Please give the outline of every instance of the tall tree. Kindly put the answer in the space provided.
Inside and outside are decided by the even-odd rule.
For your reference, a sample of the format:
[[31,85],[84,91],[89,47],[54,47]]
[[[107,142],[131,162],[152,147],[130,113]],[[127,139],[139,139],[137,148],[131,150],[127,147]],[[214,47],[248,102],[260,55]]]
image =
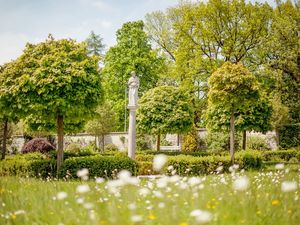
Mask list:
[[124,126],[124,117],[126,121],[126,117],[125,114],[127,110],[126,105],[126,94],[127,84],[131,71],[135,71],[140,81],[140,88],[139,90],[140,94],[155,86],[158,80],[159,75],[164,68],[164,59],[158,56],[156,52],[152,50],[152,49],[147,36],[144,30],[144,23],[141,21],[136,21],[134,22],[130,22],[123,24],[122,28],[117,31],[117,44],[109,49],[105,57],[103,73],[103,79],[106,92],[106,98],[114,103],[114,109],[116,113],[117,121],[117,129],[122,130]]
[[14,61],[0,66],[0,124],[2,133],[1,134],[1,159],[4,159],[6,154],[7,148],[7,140],[9,136],[10,131],[9,127],[11,122],[17,122],[22,115],[24,115],[19,104],[15,100],[12,96],[11,92],[14,79],[16,79],[18,75],[18,69]]
[[52,123],[56,123],[58,142],[57,151],[57,167],[58,171],[63,161],[63,148],[64,129],[65,121],[72,121],[76,123],[81,121],[92,113],[95,108],[103,99],[100,76],[97,63],[98,61],[98,56],[88,56],[85,43],[77,43],[76,41],[69,39],[56,40],[50,35],[46,41],[38,44],[27,44],[23,53],[17,60],[21,75],[14,82],[13,86],[10,90],[18,105],[30,112],[30,114],[40,117],[44,120]]
[[[234,163],[234,152],[235,154],[234,144],[235,126],[237,122],[237,116],[242,112],[248,111],[251,107],[259,98],[259,87],[258,82],[253,74],[240,63],[236,64],[226,62],[218,69],[212,74],[209,80],[209,84],[210,88],[208,94],[208,118],[213,117],[209,114],[215,115],[219,115],[221,112],[222,117],[230,119],[230,149],[231,159]],[[215,119],[214,122],[218,123],[220,121]],[[221,119],[220,122],[224,122]]]
[[88,121],[86,125],[86,131],[91,134],[95,136],[95,138],[98,138],[98,145],[104,152],[104,136],[110,132],[114,129],[116,125],[115,122],[115,112],[113,111],[112,104],[111,104],[107,102],[100,106],[98,107],[92,120]]
[[193,109],[190,103],[189,95],[185,94],[182,90],[172,86],[161,86],[148,90],[139,101],[139,107],[137,113],[137,129],[141,132],[149,134],[153,134],[157,135],[157,150],[161,149],[160,148],[160,135],[170,133],[183,133],[188,132],[191,128],[193,124]]
[[105,45],[103,43],[103,38],[101,38],[101,36],[94,33],[94,31],[91,31],[91,32],[87,39],[86,38],[87,48],[88,54],[91,55],[102,56],[103,50],[104,52]]

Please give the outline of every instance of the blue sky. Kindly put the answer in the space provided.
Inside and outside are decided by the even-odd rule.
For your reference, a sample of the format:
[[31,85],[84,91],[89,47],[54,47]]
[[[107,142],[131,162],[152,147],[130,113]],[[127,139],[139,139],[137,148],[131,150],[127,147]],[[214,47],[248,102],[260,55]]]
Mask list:
[[[73,38],[79,41],[85,40],[92,29],[95,33],[100,34],[104,40],[104,44],[108,47],[115,43],[115,31],[120,28],[124,22],[143,19],[146,13],[158,10],[164,10],[169,7],[177,4],[178,0],[0,0],[0,65],[18,57],[22,52],[27,42],[36,43],[44,40],[50,32],[56,38]],[[272,2],[272,0],[267,1]]]

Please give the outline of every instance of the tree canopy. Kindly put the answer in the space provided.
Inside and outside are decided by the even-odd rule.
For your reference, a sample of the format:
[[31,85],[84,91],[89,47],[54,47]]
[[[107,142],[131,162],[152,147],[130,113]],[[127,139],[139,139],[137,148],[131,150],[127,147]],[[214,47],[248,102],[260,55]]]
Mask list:
[[153,134],[157,135],[171,133],[183,133],[189,131],[193,124],[193,109],[190,103],[189,96],[179,89],[175,87],[171,86],[161,86],[148,90],[139,101],[139,107],[137,113],[137,127],[138,131],[149,134]]
[[20,74],[14,81],[10,91],[18,106],[19,106],[34,117],[35,115],[43,120],[56,125],[58,137],[58,169],[61,164],[63,159],[63,143],[64,121],[70,121],[77,123],[88,117],[103,99],[103,95],[100,76],[98,66],[98,56],[87,56],[87,47],[85,43],[78,43],[71,39],[54,40],[51,35],[47,40],[38,44],[27,44],[23,53],[16,61],[18,70]]

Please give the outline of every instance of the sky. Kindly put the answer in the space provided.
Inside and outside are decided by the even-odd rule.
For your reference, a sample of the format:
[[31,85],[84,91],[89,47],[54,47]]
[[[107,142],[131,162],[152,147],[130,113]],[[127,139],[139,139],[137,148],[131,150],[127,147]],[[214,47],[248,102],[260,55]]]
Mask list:
[[[178,0],[0,0],[0,65],[4,63],[17,58],[22,52],[27,42],[32,43],[37,43],[45,40],[50,32],[56,39],[63,38],[72,38],[78,41],[84,41],[92,30],[103,38],[103,41],[107,48],[115,44],[115,33],[125,22],[143,19],[147,13],[159,10],[164,10],[177,4]],[[266,0],[270,2],[273,0]]]

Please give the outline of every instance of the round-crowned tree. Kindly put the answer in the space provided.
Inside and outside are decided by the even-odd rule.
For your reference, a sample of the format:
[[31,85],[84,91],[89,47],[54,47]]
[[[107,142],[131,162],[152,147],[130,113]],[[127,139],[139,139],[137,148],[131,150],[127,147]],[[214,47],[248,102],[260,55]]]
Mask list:
[[160,148],[160,135],[170,133],[183,133],[188,132],[191,128],[193,124],[193,110],[192,105],[190,101],[189,96],[176,87],[170,86],[162,86],[151,89],[145,93],[139,101],[139,107],[137,111],[137,127],[138,131],[144,133],[157,135],[157,150],[161,149]]
[[[235,64],[227,62],[212,74],[209,80],[208,105],[207,113],[208,123],[207,122],[208,128],[211,128],[217,124],[226,124],[225,121],[229,121],[230,133],[230,153],[232,162],[234,162],[234,143],[235,127],[237,122],[236,117],[247,112],[251,113],[251,111],[259,99],[259,87],[258,82],[253,74],[240,63]],[[240,123],[241,127],[251,127],[246,123]],[[247,121],[251,121],[248,116]]]
[[78,43],[71,39],[66,39],[56,40],[50,35],[46,41],[38,44],[27,44],[23,54],[16,60],[21,74],[15,79],[11,89],[12,94],[19,107],[27,110],[28,114],[35,115],[50,123],[56,123],[57,134],[58,138],[57,155],[57,168],[59,169],[63,161],[63,151],[64,121],[71,121],[77,123],[92,114],[95,108],[102,102],[103,96],[97,56],[87,56],[87,47],[85,43]]

